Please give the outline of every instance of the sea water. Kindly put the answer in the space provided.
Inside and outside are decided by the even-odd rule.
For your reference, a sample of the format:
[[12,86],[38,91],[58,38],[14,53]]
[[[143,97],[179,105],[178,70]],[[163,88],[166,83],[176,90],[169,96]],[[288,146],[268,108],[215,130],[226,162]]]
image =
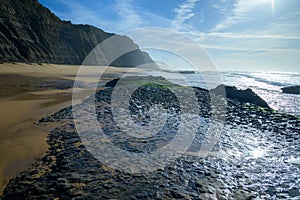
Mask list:
[[151,75],[159,75],[164,77],[171,81],[182,85],[195,86],[207,89],[211,89],[220,84],[237,87],[239,89],[245,89],[249,88],[266,101],[271,108],[282,113],[288,113],[294,115],[300,115],[300,100],[299,95],[293,94],[288,94],[282,93],[281,88],[289,86],[293,86],[300,85],[300,73],[282,72],[244,72],[228,71],[226,72],[200,72],[187,74],[183,74],[166,72],[151,72]]

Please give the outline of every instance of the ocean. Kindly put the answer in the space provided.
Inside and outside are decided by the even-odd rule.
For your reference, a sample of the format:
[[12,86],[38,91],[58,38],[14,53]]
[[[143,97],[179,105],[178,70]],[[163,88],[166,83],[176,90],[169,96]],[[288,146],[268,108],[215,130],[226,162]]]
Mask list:
[[249,88],[266,101],[271,108],[281,113],[288,113],[294,115],[300,115],[300,100],[299,95],[282,93],[281,88],[289,86],[295,86],[300,84],[300,73],[282,72],[246,72],[229,71],[225,72],[200,72],[188,74],[182,74],[166,72],[150,72],[151,75],[160,75],[171,81],[182,85],[195,86],[207,89],[211,89],[222,83],[222,84],[230,86],[234,86],[240,89],[244,89]]

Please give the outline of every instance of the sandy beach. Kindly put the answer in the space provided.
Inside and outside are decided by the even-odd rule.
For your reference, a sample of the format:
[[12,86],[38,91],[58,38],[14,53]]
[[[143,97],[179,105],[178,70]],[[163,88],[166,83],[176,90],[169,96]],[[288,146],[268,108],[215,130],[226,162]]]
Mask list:
[[[0,64],[0,148],[1,161],[0,164],[0,195],[9,179],[28,167],[47,150],[48,146],[46,140],[50,129],[57,125],[53,124],[41,127],[35,124],[41,118],[51,113],[54,113],[70,105],[72,101],[72,87],[68,88],[72,83],[76,76],[79,66],[65,65],[43,64],[5,63]],[[126,72],[128,68],[121,68],[109,67],[106,72],[107,76],[102,79],[104,81],[112,76]],[[96,79],[92,78],[94,67],[87,67],[86,77],[80,78],[88,84]],[[56,84],[62,83],[68,87],[57,89]],[[82,96],[88,96],[89,94],[85,92]]]

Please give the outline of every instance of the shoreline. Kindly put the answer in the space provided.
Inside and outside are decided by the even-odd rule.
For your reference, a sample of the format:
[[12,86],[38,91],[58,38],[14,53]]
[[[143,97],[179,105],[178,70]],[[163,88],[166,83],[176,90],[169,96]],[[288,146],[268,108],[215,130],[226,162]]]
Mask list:
[[[86,198],[90,197],[117,198],[124,196],[163,198],[197,198],[199,191],[203,198],[229,197],[238,198],[271,197],[275,194],[281,197],[291,197],[300,196],[300,192],[292,184],[299,171],[299,166],[289,162],[292,155],[297,156],[296,147],[299,118],[291,115],[278,113],[271,109],[264,109],[252,104],[246,104],[234,99],[229,99],[226,116],[225,131],[217,145],[220,149],[203,158],[197,157],[197,147],[203,136],[201,131],[206,131],[205,126],[199,130],[197,142],[176,161],[169,166],[160,170],[146,174],[130,174],[107,166],[94,158],[82,143],[74,126],[71,107],[67,106],[57,112],[52,112],[41,117],[38,124],[45,128],[52,128],[51,132],[47,131],[44,136],[40,133],[34,133],[38,138],[32,137],[33,141],[42,143],[42,137],[48,138],[45,142],[49,148],[44,153],[27,162],[32,161],[33,165],[24,169],[13,177],[5,189],[3,199],[34,197],[41,197],[45,199],[82,197]],[[114,141],[116,145],[120,145],[128,151],[141,152],[146,148],[150,152],[172,139],[176,127],[172,126],[174,130],[160,133],[149,140],[141,139],[133,140],[127,137],[125,133],[119,132],[113,122],[108,122],[112,119],[109,101],[113,89],[110,85],[98,90],[96,96],[97,100],[96,109],[100,122],[105,125],[110,137],[100,142]],[[26,92],[14,100],[24,102],[28,101],[32,103],[34,95],[38,100],[39,107],[34,106],[28,111],[37,110],[41,107],[49,109],[56,105],[58,96],[62,93],[71,93],[67,90],[59,90],[49,87],[52,83],[46,80],[40,82],[44,88],[46,82],[46,90]],[[142,93],[138,93],[135,102],[147,97],[149,90],[158,103],[164,100],[166,104],[170,103],[178,109],[177,103],[171,98],[162,98],[167,89],[158,85],[148,84]],[[194,87],[200,108],[201,117],[204,121],[208,119],[211,111],[208,90]],[[269,169],[275,176],[283,174],[276,169],[278,164],[286,171],[284,188],[277,179],[272,179],[272,189],[268,188],[270,183],[265,182],[268,173],[259,173],[265,169]],[[77,105],[82,107],[89,99],[88,91],[82,98],[83,102]],[[82,120],[83,124],[89,124],[86,128],[91,129],[88,116]],[[35,119],[26,120],[28,130],[32,130],[33,126],[28,126]],[[257,181],[263,186],[260,191],[255,190]],[[185,89],[174,85],[172,89],[177,90]],[[20,161],[16,160],[9,165],[13,167]],[[278,149],[290,154],[281,154]],[[112,73],[116,77],[115,68]],[[171,120],[178,120],[176,116]],[[229,177],[228,172],[234,174]],[[252,177],[259,177],[253,181]],[[274,188],[281,188],[275,192]],[[280,162],[273,158],[278,157]],[[195,171],[197,176],[192,175]],[[133,114],[137,111],[133,109]],[[163,188],[155,187],[158,185]],[[24,127],[21,122],[20,126]]]
[[[293,116],[281,114],[268,109],[263,110],[256,106],[244,104],[235,100],[229,100],[227,109],[225,129],[217,144],[216,154],[201,158],[197,156],[197,147],[206,129],[201,128],[197,134],[198,139],[194,147],[173,162],[161,169],[148,173],[128,173],[119,169],[114,169],[97,160],[85,147],[82,143],[74,125],[71,108],[69,107],[43,119],[40,123],[45,124],[55,122],[61,124],[58,128],[50,132],[48,142],[51,147],[44,157],[40,159],[29,169],[12,179],[5,191],[3,198],[7,199],[33,197],[40,197],[45,199],[66,198],[90,198],[94,197],[107,199],[112,198],[156,198],[167,199],[177,198],[196,199],[200,197],[204,199],[212,198],[229,199],[274,198],[292,198],[300,196],[300,192],[295,186],[299,181],[300,166],[287,162],[292,155],[297,155],[297,134],[299,119]],[[108,137],[100,141],[97,145],[111,141],[116,145],[132,152],[141,152],[145,149],[155,149],[158,145],[162,145],[172,139],[172,131],[167,133],[161,132],[147,139],[143,138],[128,138],[124,132],[117,130],[114,122],[110,122],[112,118],[111,109],[108,102],[113,89],[108,87],[103,90],[98,91],[96,107],[100,122],[104,124]],[[172,99],[164,99],[162,93],[167,91],[163,87],[153,88],[153,85],[149,85],[141,93],[137,93],[135,101],[141,100],[148,95],[144,92],[154,89],[153,97],[160,101],[164,101],[172,104]],[[200,101],[202,117],[206,118],[205,113],[209,115],[210,111],[207,101]],[[208,97],[208,91],[195,88],[197,95],[203,97]],[[81,122],[88,125],[87,129],[91,130],[90,119],[87,115]],[[156,92],[158,89],[162,92],[158,96]],[[63,118],[66,123],[60,123]],[[82,109],[86,108],[83,102]],[[133,107],[133,112],[138,108]]]
[[[72,105],[72,88],[68,88],[74,80],[80,66],[65,65],[24,63],[2,63],[0,66],[0,88],[0,108],[2,112],[0,114],[0,151],[1,155],[0,172],[0,195],[2,193],[9,180],[29,167],[48,150],[47,137],[51,129],[55,128],[58,124],[50,124],[42,127],[34,124],[44,117],[55,113],[62,109]],[[108,76],[99,82],[104,82],[127,71],[127,68],[107,67]],[[83,79],[87,84],[95,80],[89,76],[93,75],[93,69],[88,69]],[[83,99],[90,95],[89,92],[82,92]]]

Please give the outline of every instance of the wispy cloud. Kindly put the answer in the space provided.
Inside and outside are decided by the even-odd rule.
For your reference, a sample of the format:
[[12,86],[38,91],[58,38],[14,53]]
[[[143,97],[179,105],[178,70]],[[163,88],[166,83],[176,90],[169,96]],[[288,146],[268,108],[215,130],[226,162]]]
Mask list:
[[300,36],[300,25],[299,21],[300,15],[300,11],[296,12],[286,13],[285,15],[277,17],[275,21],[275,19],[268,24],[263,28],[257,31],[258,34],[265,34],[274,33],[278,34],[283,35],[288,38],[290,37],[288,36],[295,35]]
[[241,23],[246,23],[244,22],[249,21],[255,18],[256,11],[255,9],[259,6],[266,5],[270,5],[270,9],[272,5],[272,0],[246,0],[238,0],[240,1],[236,1],[236,2],[233,6],[232,14],[216,25],[213,31],[217,31],[226,29],[233,25]]
[[287,34],[289,35],[279,34],[271,34],[270,35],[271,31],[268,31],[269,34],[254,34],[242,33],[224,32],[211,32],[207,33],[203,32],[198,33],[194,32],[181,32],[183,33],[192,36],[193,38],[197,37],[198,38],[202,38],[217,37],[221,38],[238,39],[273,39],[292,40],[300,40],[300,35],[294,34],[296,35]]
[[148,11],[143,11],[144,20],[145,19],[149,19],[144,21],[144,25],[147,27],[154,27],[169,28],[171,26],[172,22],[170,19],[166,18]]
[[296,35],[292,36],[278,35],[271,35],[273,34],[267,35],[252,34],[238,33],[222,33],[218,32],[206,33],[185,32],[185,34],[194,39],[200,45],[205,48],[212,49],[226,50],[241,51],[251,51],[255,52],[260,51],[278,51],[290,49],[292,51],[296,50],[300,48],[299,42],[300,36]]
[[218,11],[222,14],[224,14],[228,11],[227,9],[227,5],[228,1],[227,3],[228,0],[216,0],[212,2],[211,7],[215,9],[220,10]]
[[179,30],[183,29],[183,26],[186,26],[185,22],[190,19],[195,15],[194,10],[195,7],[197,2],[199,2],[199,0],[187,0],[177,8],[176,7],[174,11],[176,14],[175,18],[172,22],[172,28],[176,29],[174,30]]
[[[180,2],[171,0],[160,2],[144,0],[137,1],[131,0],[122,0],[100,1],[86,0],[84,3],[79,0],[39,0],[46,5],[50,5],[54,6],[54,12],[63,19],[70,20],[74,23],[78,23],[91,24],[107,31],[118,33],[134,28],[151,27],[171,28],[176,30],[197,42],[200,46],[204,47],[219,66],[235,66],[238,70],[240,65],[247,64],[255,66],[259,69],[263,66],[276,67],[283,70],[283,66],[295,71],[299,71],[300,29],[299,19],[300,15],[298,0],[286,0],[282,1],[264,0],[210,0],[206,1],[196,0],[181,0]],[[181,45],[185,48],[189,49],[189,46]]]
[[294,50],[296,49],[284,48],[279,49],[263,48],[254,48],[250,47],[246,48],[242,47],[236,47],[221,45],[217,45],[203,44],[202,47],[206,49],[211,49],[224,50],[239,51],[256,52],[256,53],[259,52],[259,53],[264,52],[287,52],[289,53],[293,52],[297,51],[296,52],[300,53],[300,50],[298,49]]
[[69,0],[59,0],[59,1],[61,4],[66,6],[68,10],[68,12],[63,12],[55,11],[56,14],[61,18],[70,20],[74,23],[79,24],[91,24],[99,27],[100,25],[104,26],[108,25],[106,21],[102,20],[101,19],[98,14],[85,6],[75,1]]
[[141,26],[147,21],[141,17],[141,16],[137,14],[136,10],[139,10],[135,8],[134,7],[132,1],[128,0],[116,0],[115,4],[116,12],[118,13],[119,17],[119,18],[116,24],[117,26],[117,30],[122,31],[129,29],[136,28]]
[[54,11],[58,16],[64,19],[70,19],[74,23],[79,24],[90,24],[104,29],[110,31],[117,32],[121,32],[126,30],[135,28],[140,27],[147,23],[147,20],[143,18],[136,12],[138,9],[134,7],[134,3],[130,0],[115,0],[113,6],[110,4],[106,5],[102,2],[95,1],[92,4],[69,0],[57,0],[62,4],[66,6],[69,12],[65,12]]

